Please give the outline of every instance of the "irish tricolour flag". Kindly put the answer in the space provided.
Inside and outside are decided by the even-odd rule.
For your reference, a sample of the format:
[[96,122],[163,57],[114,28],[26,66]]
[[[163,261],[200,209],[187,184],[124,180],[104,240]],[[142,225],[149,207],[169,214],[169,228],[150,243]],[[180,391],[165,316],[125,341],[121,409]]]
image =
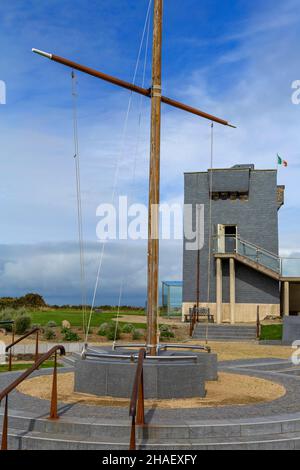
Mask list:
[[279,156],[279,154],[277,154],[277,161],[278,165],[280,165],[286,167],[288,166],[288,162]]

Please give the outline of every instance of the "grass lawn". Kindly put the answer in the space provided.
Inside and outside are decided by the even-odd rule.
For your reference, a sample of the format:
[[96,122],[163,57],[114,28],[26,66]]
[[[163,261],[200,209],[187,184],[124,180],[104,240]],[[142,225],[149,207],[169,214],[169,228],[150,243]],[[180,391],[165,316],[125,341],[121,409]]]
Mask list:
[[[12,371],[26,370],[27,369],[31,367],[33,363],[18,363],[12,365]],[[46,361],[39,367],[42,368],[50,368],[54,366],[54,362],[52,361]],[[4,365],[0,365],[0,373],[3,372],[7,372],[8,370],[8,365],[6,364]],[[57,366],[60,367],[62,366],[58,363]]]
[[260,339],[263,340],[282,340],[283,326],[282,324],[275,324],[273,325],[262,325],[261,330],[261,334]]
[[[69,321],[72,327],[78,327],[82,326],[82,311],[77,309],[57,309],[49,310],[32,310],[30,313],[32,317],[32,324],[38,324],[44,327],[50,321],[55,321],[59,327],[64,319]],[[93,312],[91,320],[91,327],[97,327],[104,323],[109,322],[116,318],[117,312],[104,312],[98,313],[100,312]],[[141,315],[141,312],[133,311],[123,311],[119,313],[119,318],[120,324],[122,321],[122,314],[127,315],[132,315],[132,321],[131,323],[135,324],[136,328],[145,328],[145,325],[141,323],[134,323],[134,315]],[[88,312],[88,318],[89,316],[89,310]]]

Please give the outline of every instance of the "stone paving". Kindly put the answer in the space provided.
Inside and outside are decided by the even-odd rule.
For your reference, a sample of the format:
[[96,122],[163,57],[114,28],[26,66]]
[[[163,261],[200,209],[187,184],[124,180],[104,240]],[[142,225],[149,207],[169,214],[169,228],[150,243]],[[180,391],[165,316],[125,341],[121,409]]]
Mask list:
[[[274,358],[270,359],[231,361],[219,363],[219,370],[229,372],[265,378],[284,385],[287,391],[286,395],[272,402],[245,406],[227,406],[216,408],[210,408],[175,410],[146,410],[147,423],[187,423],[212,420],[216,421],[220,420],[247,419],[270,417],[278,417],[290,414],[300,413],[300,366],[294,366],[288,361]],[[128,422],[128,408],[99,407],[76,404],[60,404],[59,409],[60,414],[65,416],[109,421],[116,419]],[[10,394],[9,402],[10,410],[20,410],[24,413],[37,417],[47,417],[49,410],[49,402],[24,395],[16,391]],[[0,373],[0,390],[12,382],[12,379],[18,376],[20,372]],[[51,370],[42,370],[31,376],[51,373]],[[70,372],[71,368],[59,369],[59,373]]]

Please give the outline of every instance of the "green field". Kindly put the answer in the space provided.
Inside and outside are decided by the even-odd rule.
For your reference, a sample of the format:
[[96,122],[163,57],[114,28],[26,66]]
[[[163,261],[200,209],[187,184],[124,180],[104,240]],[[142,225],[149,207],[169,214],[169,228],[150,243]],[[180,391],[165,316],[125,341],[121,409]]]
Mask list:
[[[78,309],[55,309],[51,310],[32,310],[30,313],[32,317],[32,324],[38,324],[42,326],[46,326],[49,321],[55,321],[59,327],[64,320],[69,321],[72,327],[81,327],[83,323],[83,318],[82,311]],[[97,312],[93,312],[91,319],[91,327],[99,327],[103,323],[110,322],[117,318],[117,312],[105,312],[105,311],[101,313]],[[132,323],[138,328],[145,328],[145,324],[139,323],[134,322],[134,316],[143,314],[142,311],[129,311],[122,311],[119,315],[119,322],[122,323],[122,315],[132,315]],[[89,310],[86,315],[89,317]]]
[[275,324],[273,325],[262,325],[261,330],[261,334],[260,339],[263,340],[282,340],[283,326],[282,324]]
[[[20,363],[16,364],[13,364],[12,367],[12,371],[17,371],[29,369],[32,365],[31,363]],[[52,361],[46,361],[39,367],[42,368],[50,368],[54,366],[54,362]],[[7,372],[8,370],[8,366],[6,365],[0,365],[0,373],[3,372]],[[57,366],[60,367],[62,366],[58,363]]]

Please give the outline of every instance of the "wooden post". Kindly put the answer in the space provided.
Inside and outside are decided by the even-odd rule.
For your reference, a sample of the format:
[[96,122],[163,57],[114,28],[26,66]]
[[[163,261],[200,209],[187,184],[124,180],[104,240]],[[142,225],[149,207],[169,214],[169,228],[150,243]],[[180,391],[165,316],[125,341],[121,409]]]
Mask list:
[[150,165],[149,188],[149,202],[148,215],[149,219],[148,232],[148,276],[147,329],[147,343],[150,355],[156,355],[157,351],[157,329],[158,307],[158,276],[159,254],[159,213],[160,191],[160,143],[161,121],[161,60],[162,38],[162,11],[163,9],[162,0],[154,0],[154,7],[153,51],[152,72],[151,123],[151,142]]
[[234,258],[230,258],[230,320],[231,324],[235,324],[235,304],[236,300],[235,289],[235,262]]
[[222,259],[217,257],[216,262],[216,314],[217,324],[221,324],[222,320]]

